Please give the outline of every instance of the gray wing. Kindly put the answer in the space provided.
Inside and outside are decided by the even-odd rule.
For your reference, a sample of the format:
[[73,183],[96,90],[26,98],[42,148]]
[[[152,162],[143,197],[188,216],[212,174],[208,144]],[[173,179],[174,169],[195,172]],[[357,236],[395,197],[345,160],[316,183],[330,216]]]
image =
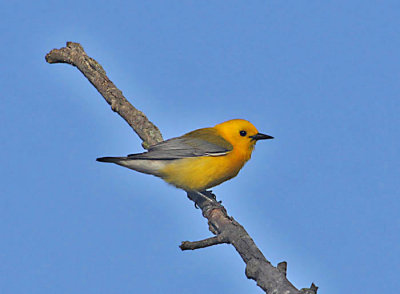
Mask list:
[[212,138],[212,142],[209,140],[205,140],[203,134],[195,138],[192,136],[184,136],[167,140],[159,143],[150,147],[148,152],[128,155],[128,159],[151,159],[168,160],[202,156],[220,156],[225,155],[233,149],[232,145],[221,137],[220,136]]

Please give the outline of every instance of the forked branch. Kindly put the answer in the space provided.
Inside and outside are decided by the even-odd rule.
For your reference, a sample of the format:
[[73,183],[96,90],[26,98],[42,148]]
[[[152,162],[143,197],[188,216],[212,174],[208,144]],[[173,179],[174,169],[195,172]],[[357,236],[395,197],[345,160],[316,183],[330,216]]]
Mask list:
[[[310,288],[297,289],[286,279],[286,262],[281,262],[276,268],[267,260],[243,227],[238,222],[228,215],[226,209],[219,203],[211,198],[206,199],[195,194],[188,193],[188,197],[202,210],[203,215],[208,221],[209,229],[215,236],[204,240],[192,242],[186,241],[181,244],[180,248],[183,250],[192,250],[196,249],[224,243],[232,244],[246,264],[246,276],[256,281],[258,286],[263,289],[266,293],[281,294],[316,294],[318,289],[313,283]],[[80,44],[71,42],[67,42],[67,46],[60,49],[54,49],[45,56],[48,63],[66,63],[77,67],[99,92],[111,106],[112,110],[118,113],[132,128],[143,141],[142,146],[147,149],[150,146],[163,140],[162,136],[158,128],[152,123],[148,119],[143,113],[130,104],[119,89],[110,81],[101,65],[95,60],[87,55]]]

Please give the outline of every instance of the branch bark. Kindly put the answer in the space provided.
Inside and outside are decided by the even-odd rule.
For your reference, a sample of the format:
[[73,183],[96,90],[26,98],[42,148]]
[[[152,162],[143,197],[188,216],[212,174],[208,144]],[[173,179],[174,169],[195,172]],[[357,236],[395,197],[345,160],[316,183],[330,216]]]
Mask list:
[[77,67],[82,73],[99,92],[111,107],[113,111],[118,113],[131,127],[142,140],[143,141],[142,145],[145,149],[154,144],[163,141],[161,133],[157,127],[151,122],[147,118],[142,112],[137,109],[124,97],[122,93],[107,76],[105,71],[97,61],[87,55],[83,48],[79,43],[67,42],[66,47],[59,49],[54,49],[47,54],[45,58],[47,62],[51,64],[56,63],[66,63]]
[[[263,289],[266,293],[275,294],[316,294],[318,288],[313,283],[310,288],[297,289],[290,283],[286,277],[286,262],[281,262],[276,268],[267,260],[243,227],[238,222],[228,215],[226,209],[212,197],[206,198],[193,193],[188,193],[188,198],[194,202],[202,211],[203,216],[208,220],[209,230],[217,236],[208,238],[204,240],[192,242],[186,241],[181,244],[180,248],[183,250],[193,250],[224,243],[232,244],[246,264],[246,276],[256,281],[258,286]],[[158,128],[151,122],[147,118],[143,113],[130,104],[119,89],[110,81],[101,65],[95,60],[87,55],[80,44],[71,42],[67,42],[66,47],[51,50],[45,57],[48,63],[65,63],[76,66],[111,106],[112,110],[118,113],[132,128],[135,132],[143,141],[142,146],[147,149],[150,146],[163,140],[162,136]],[[213,196],[210,191],[208,196]]]

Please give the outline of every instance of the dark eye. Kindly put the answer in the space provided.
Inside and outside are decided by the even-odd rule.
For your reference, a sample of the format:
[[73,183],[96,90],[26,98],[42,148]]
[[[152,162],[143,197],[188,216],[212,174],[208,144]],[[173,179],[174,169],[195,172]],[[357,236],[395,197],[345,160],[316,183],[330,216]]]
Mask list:
[[241,134],[239,135],[243,137],[247,135],[247,132],[243,130],[242,129],[239,133]]

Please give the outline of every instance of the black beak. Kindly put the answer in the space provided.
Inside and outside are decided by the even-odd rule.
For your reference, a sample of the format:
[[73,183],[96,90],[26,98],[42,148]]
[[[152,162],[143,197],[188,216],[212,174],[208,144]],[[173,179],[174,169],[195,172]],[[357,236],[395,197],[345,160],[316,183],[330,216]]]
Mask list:
[[260,133],[258,133],[252,136],[249,136],[251,139],[256,141],[260,140],[269,139],[273,139],[274,137],[264,134]]

